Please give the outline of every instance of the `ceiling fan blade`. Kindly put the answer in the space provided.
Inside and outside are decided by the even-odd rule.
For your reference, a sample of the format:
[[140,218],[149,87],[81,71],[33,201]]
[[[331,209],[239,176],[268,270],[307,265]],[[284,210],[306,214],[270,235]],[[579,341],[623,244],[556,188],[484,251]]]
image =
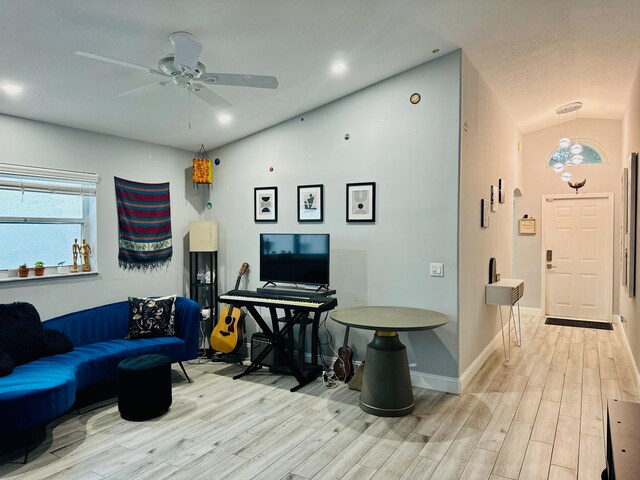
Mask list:
[[195,71],[203,46],[193,38],[193,36],[185,32],[177,32],[170,35],[169,37],[175,48],[174,61],[174,65],[182,71],[187,71],[191,72]]
[[279,83],[276,77],[260,75],[236,74],[212,73],[205,73],[198,78],[198,80],[209,85],[225,85],[274,89],[278,87]]
[[162,72],[148,67],[104,56],[81,51],[76,51],[75,54],[84,57],[104,62],[113,64],[146,72],[163,76],[169,76]]
[[146,85],[126,92],[122,93],[117,96],[121,97],[132,97],[144,95],[152,92],[171,83],[170,80],[166,82],[159,82]]
[[203,86],[191,85],[188,90],[203,101],[213,107],[218,109],[228,107],[232,105],[230,103],[222,97]]

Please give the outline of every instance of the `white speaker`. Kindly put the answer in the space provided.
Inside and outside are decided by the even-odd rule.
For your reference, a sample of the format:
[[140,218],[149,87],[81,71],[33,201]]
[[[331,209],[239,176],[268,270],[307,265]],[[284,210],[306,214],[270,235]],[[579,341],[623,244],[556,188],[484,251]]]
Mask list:
[[210,252],[218,250],[217,222],[211,221],[190,221],[189,228],[189,252]]

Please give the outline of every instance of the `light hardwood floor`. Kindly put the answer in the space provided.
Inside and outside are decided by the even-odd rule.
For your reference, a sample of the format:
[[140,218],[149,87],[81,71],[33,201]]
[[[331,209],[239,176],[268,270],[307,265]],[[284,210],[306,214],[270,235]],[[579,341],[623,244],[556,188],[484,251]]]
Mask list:
[[145,423],[126,422],[119,417],[116,403],[110,402],[86,413],[65,415],[50,425],[46,440],[31,453],[28,465],[21,465],[21,455],[0,457],[0,478],[23,479],[212,479],[438,479],[598,479],[604,465],[604,426],[607,397],[640,402],[640,397],[631,365],[620,338],[618,324],[614,332],[544,325],[542,317],[523,317],[523,348],[512,348],[511,362],[504,362],[501,346],[494,352],[461,396],[415,388],[416,408],[411,415],[400,418],[375,417],[362,412],[358,406],[358,393],[344,387],[325,389],[320,381],[291,394],[287,389],[295,384],[290,377],[259,373],[234,382],[231,377],[239,367],[207,363],[186,366],[195,383],[188,384],[174,371],[173,406],[167,415]]

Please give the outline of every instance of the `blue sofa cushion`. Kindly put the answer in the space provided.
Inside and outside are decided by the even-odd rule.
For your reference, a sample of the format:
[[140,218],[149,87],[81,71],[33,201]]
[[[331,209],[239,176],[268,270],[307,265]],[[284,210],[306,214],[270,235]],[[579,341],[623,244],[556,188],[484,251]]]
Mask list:
[[169,296],[160,298],[145,298],[129,297],[129,313],[128,332],[125,338],[130,339],[159,337],[175,335],[175,300],[176,296]]

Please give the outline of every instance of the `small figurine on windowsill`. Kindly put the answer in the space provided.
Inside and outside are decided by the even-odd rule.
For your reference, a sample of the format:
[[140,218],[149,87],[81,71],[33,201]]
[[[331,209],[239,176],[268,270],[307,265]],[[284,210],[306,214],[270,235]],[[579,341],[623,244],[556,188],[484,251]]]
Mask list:
[[72,244],[73,262],[72,266],[70,271],[73,273],[77,273],[78,271],[78,255],[79,255],[81,251],[81,247],[78,243],[77,237],[75,240],[74,238],[74,243]]
[[85,272],[90,272],[91,270],[90,264],[89,261],[89,256],[93,254],[91,247],[86,243],[86,239],[83,239],[82,245],[80,246],[83,257],[83,266],[82,270]]

